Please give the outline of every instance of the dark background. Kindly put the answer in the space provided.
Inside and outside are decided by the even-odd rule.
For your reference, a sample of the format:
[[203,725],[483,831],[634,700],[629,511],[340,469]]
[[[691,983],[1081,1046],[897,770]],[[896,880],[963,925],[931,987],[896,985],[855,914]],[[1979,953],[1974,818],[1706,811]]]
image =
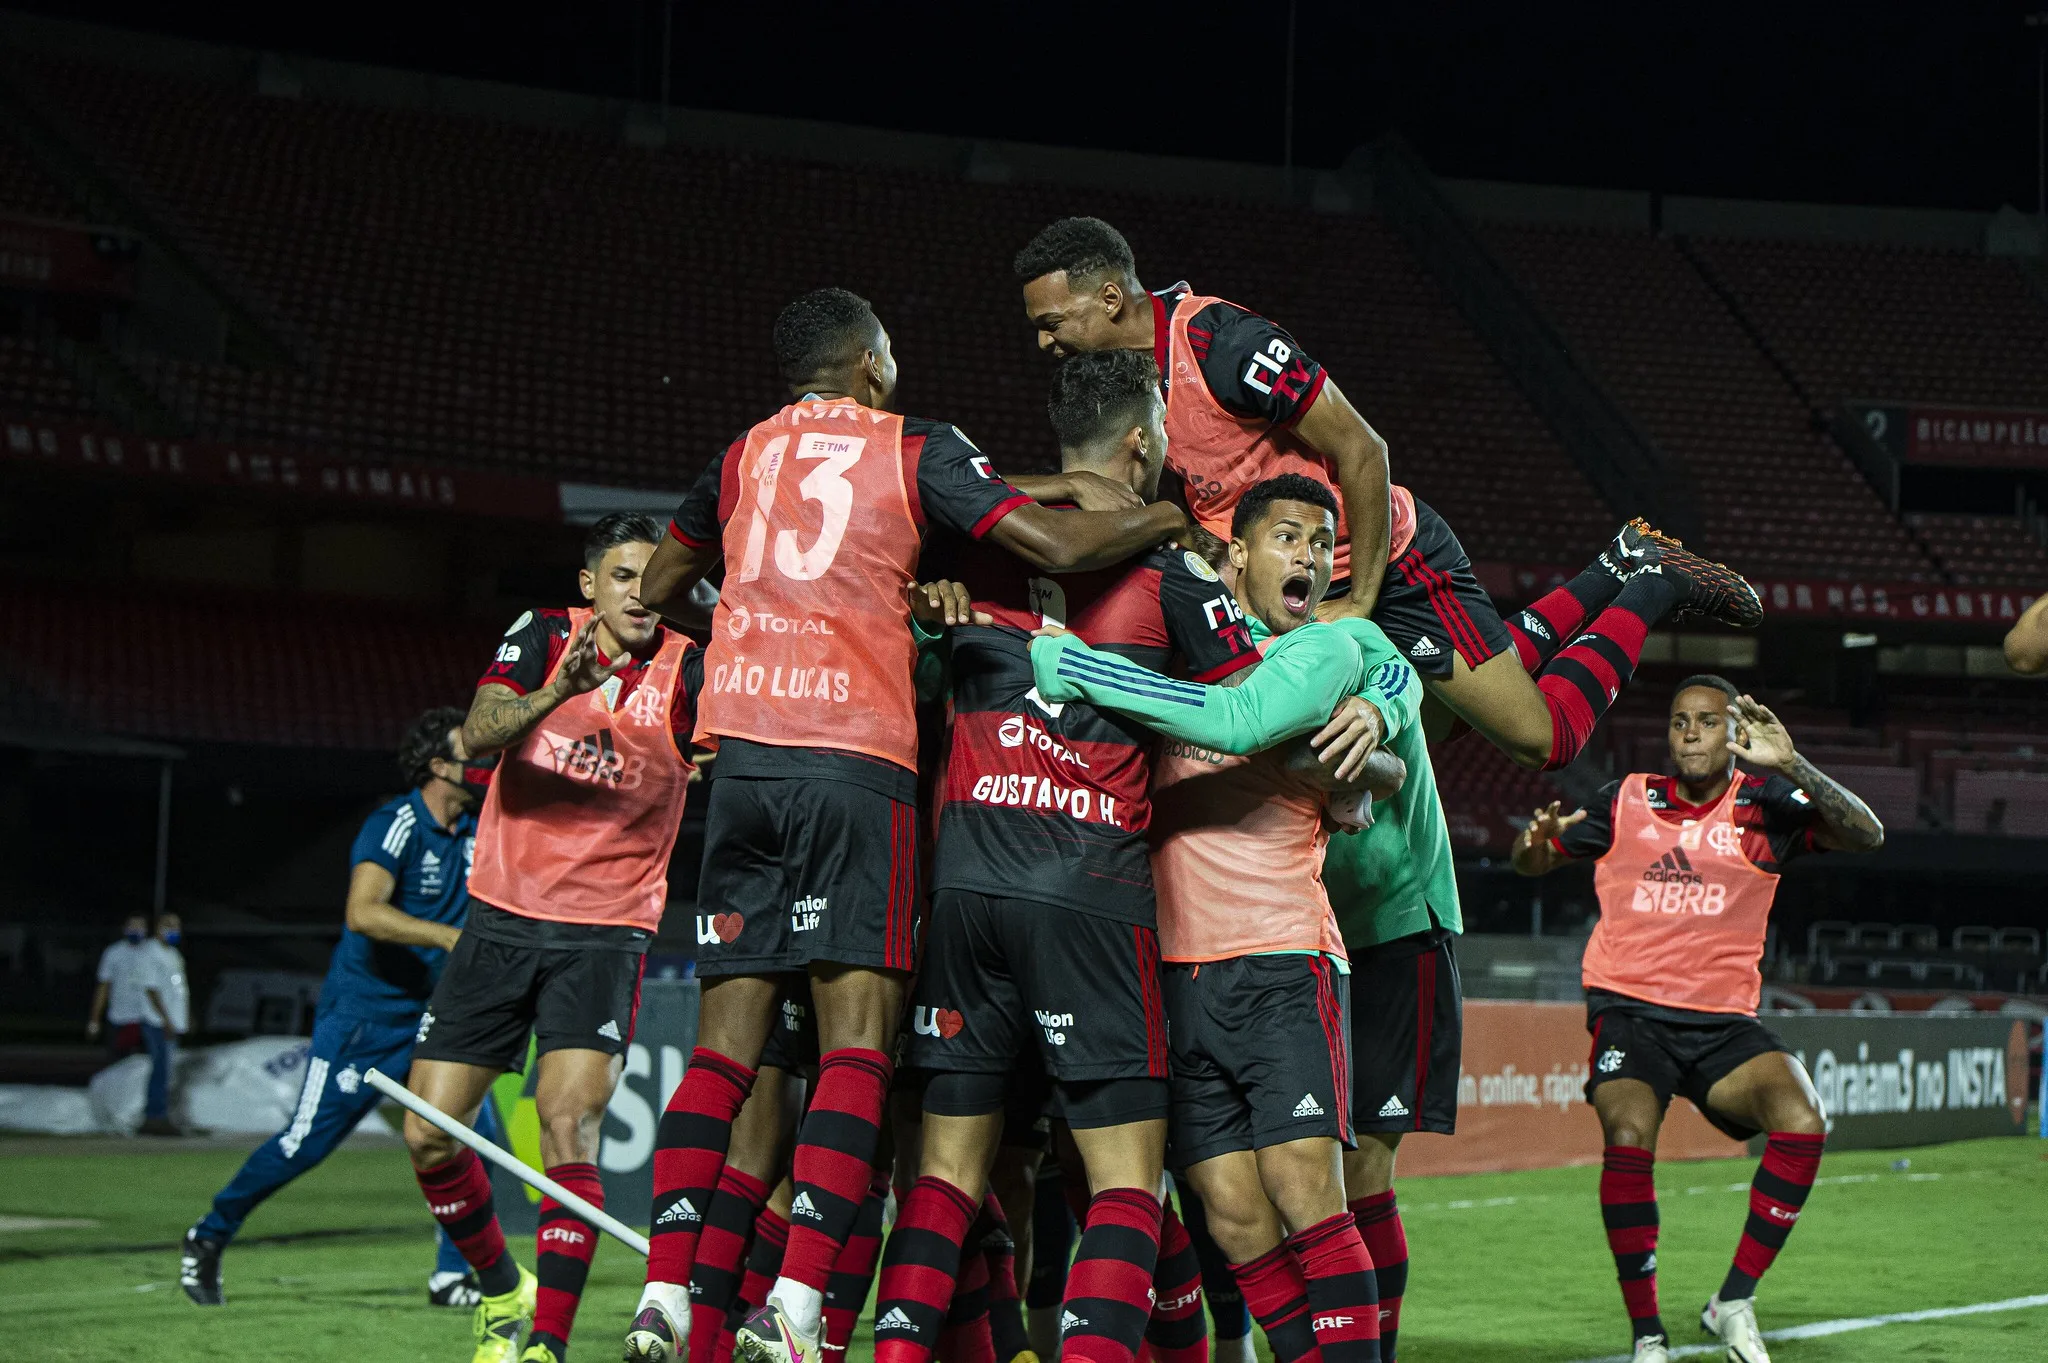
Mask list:
[[[1352,147],[1392,130],[1409,138],[1439,174],[1691,194],[1975,209],[2036,208],[2036,35],[2022,20],[2048,0],[1958,0],[1950,4],[1436,5],[1297,0],[1296,164],[1334,167]],[[689,107],[809,117],[919,131],[1281,163],[1287,0],[947,5],[717,5],[674,0],[672,103]],[[309,0],[251,9],[186,0],[28,0],[22,8],[221,42],[615,96],[657,98],[663,0],[617,0],[597,5]]]

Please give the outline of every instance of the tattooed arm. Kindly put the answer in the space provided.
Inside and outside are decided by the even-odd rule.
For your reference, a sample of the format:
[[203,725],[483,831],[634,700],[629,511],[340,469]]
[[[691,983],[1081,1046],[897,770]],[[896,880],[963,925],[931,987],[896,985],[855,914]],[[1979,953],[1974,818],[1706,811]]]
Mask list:
[[488,681],[479,686],[460,732],[462,745],[470,756],[483,756],[517,745],[554,709],[571,697],[593,690],[631,665],[633,658],[626,652],[608,664],[601,661],[595,639],[596,620],[591,620],[570,640],[563,661],[552,680],[523,696],[511,686]]
[[1797,752],[1780,720],[1768,709],[1746,695],[1728,709],[1734,722],[1728,744],[1733,755],[1783,775],[1805,793],[1821,820],[1815,841],[1834,850],[1869,852],[1878,849],[1885,839],[1882,823],[1863,800],[1824,773]]

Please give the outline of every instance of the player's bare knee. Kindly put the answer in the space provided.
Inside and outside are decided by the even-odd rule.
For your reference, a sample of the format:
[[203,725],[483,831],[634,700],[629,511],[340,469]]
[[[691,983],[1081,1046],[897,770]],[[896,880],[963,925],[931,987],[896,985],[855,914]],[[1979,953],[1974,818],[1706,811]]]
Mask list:
[[419,1170],[429,1170],[445,1164],[456,1157],[462,1147],[454,1138],[414,1115],[408,1114],[404,1120],[403,1135],[413,1166]]

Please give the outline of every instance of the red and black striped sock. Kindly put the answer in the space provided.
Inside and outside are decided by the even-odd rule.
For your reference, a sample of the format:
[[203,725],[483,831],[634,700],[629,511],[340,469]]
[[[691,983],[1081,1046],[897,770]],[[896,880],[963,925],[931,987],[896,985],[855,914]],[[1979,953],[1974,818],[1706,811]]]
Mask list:
[[844,1353],[875,1278],[880,1253],[884,1207],[891,1186],[889,1170],[878,1168],[873,1172],[866,1196],[855,1218],[853,1227],[832,1269],[826,1285],[823,1313],[825,1346],[829,1351]]
[[1094,1363],[1133,1363],[1149,1317],[1153,1271],[1157,1260],[1161,1214],[1160,1201],[1144,1188],[1116,1187],[1097,1192],[1090,1202],[1076,1257],[1069,1273],[1063,1320],[1062,1360],[1086,1359]]
[[[558,1357],[564,1353],[596,1247],[597,1233],[593,1225],[548,1196],[540,1202],[536,1241],[536,1274],[539,1280],[537,1305],[531,1328],[534,1337],[548,1336]],[[580,1162],[547,1167],[547,1175],[601,1210],[604,1204],[604,1190],[596,1165]]]
[[1287,1246],[1302,1269],[1312,1314],[1312,1326],[1325,1363],[1380,1363],[1378,1295],[1374,1267],[1352,1215],[1345,1210],[1287,1237]]
[[1162,1363],[1206,1363],[1209,1358],[1209,1331],[1203,1308],[1201,1267],[1190,1237],[1171,1200],[1163,1202],[1158,1256],[1153,1278],[1153,1306],[1144,1334],[1152,1356]]
[[752,1088],[757,1072],[701,1045],[693,1050],[684,1078],[673,1093],[658,1126],[653,1162],[653,1188],[647,1281],[686,1285],[691,1281],[699,1240],[722,1173],[733,1122]]
[[770,1187],[751,1175],[728,1165],[722,1172],[698,1244],[691,1282],[691,1339],[714,1340],[739,1292],[741,1277],[755,1221],[768,1199]]
[[1768,1270],[1795,1225],[1816,1178],[1825,1144],[1824,1134],[1769,1133],[1761,1163],[1753,1179],[1747,1220],[1730,1270],[1718,1294],[1723,1302],[1753,1297],[1757,1281]]
[[1533,675],[1583,627],[1585,621],[1616,598],[1624,583],[1597,560],[1568,582],[1539,598],[1521,611],[1503,618],[1525,671]]
[[1320,1352],[1311,1321],[1306,1279],[1285,1243],[1243,1264],[1230,1265],[1232,1273],[1244,1295],[1245,1304],[1265,1332],[1275,1363],[1320,1363]]
[[992,1192],[985,1196],[978,1220],[969,1238],[987,1264],[989,1295],[989,1320],[992,1344],[1000,1363],[1010,1363],[1017,1355],[1030,1349],[1020,1292],[1015,1275],[1015,1240],[1000,1202]]
[[1575,759],[1604,713],[1633,674],[1650,627],[1680,601],[1680,584],[1660,574],[1638,571],[1586,631],[1571,642],[1534,678],[1551,714],[1553,730],[1552,747],[1544,769],[1559,769]]
[[922,1176],[899,1205],[898,1216],[884,1250],[874,1328],[876,1363],[925,1363],[935,1349],[955,1291],[963,1244],[978,1209],[966,1193],[940,1178]]
[[519,1285],[517,1261],[509,1253],[494,1207],[491,1181],[478,1155],[463,1146],[453,1160],[430,1169],[414,1171],[432,1213],[472,1269],[476,1271],[482,1291],[491,1296],[501,1295]]
[[1374,1267],[1379,1293],[1380,1341],[1382,1363],[1394,1363],[1401,1305],[1408,1273],[1408,1248],[1393,1189],[1360,1199],[1349,1204]]
[[937,1355],[941,1363],[997,1363],[990,1325],[989,1269],[986,1259],[977,1254],[969,1256],[963,1262],[956,1288],[938,1339]]
[[[843,1048],[823,1054],[808,1111],[801,1126],[792,1162],[794,1189],[789,1237],[779,1283],[796,1285],[817,1294],[821,1314],[823,1290],[866,1195],[893,1066],[883,1052],[862,1048]],[[819,1320],[794,1320],[794,1325],[808,1337],[816,1334]]]
[[[789,1220],[771,1208],[765,1206],[755,1219],[751,1246],[748,1253],[745,1271],[735,1298],[718,1333],[716,1346],[709,1356],[711,1363],[731,1363],[737,1328],[752,1311],[764,1303],[779,1272],[789,1229]],[[693,1335],[692,1352],[697,1347]]]
[[1599,1185],[1602,1216],[1634,1338],[1666,1334],[1659,1311],[1656,1263],[1659,1217],[1654,1184],[1654,1152],[1637,1147],[1609,1146],[1603,1150],[1603,1167]]

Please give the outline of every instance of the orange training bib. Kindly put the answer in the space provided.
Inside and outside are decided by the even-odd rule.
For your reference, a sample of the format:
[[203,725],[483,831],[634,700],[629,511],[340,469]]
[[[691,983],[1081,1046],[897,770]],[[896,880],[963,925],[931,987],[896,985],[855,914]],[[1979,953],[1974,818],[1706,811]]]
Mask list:
[[[671,630],[635,688],[612,710],[616,687],[603,687],[569,699],[547,716],[523,743],[506,753],[490,785],[478,822],[469,887],[475,897],[525,918],[657,930],[666,901],[666,873],[679,825],[691,763],[674,741],[669,710],[680,682],[679,669],[692,641]],[[593,617],[589,609],[568,612],[571,638]]]
[[1614,811],[1612,846],[1596,863],[1595,881],[1601,916],[1585,949],[1582,968],[1583,984],[1664,1006],[1715,1013],[1754,1014],[1761,996],[1760,963],[1778,876],[1758,869],[1742,853],[1742,835],[1733,818],[1739,779],[1703,819],[1676,825],[1660,817],[1647,803],[1647,778],[1638,772],[1623,780]]
[[844,400],[795,403],[752,429],[735,464],[725,471],[732,511],[722,533],[726,575],[714,619],[698,713],[697,742],[712,747],[720,736],[782,746],[817,747],[867,754],[915,771],[917,755],[913,676],[916,653],[905,590],[913,581],[921,544],[903,462],[903,418]]

